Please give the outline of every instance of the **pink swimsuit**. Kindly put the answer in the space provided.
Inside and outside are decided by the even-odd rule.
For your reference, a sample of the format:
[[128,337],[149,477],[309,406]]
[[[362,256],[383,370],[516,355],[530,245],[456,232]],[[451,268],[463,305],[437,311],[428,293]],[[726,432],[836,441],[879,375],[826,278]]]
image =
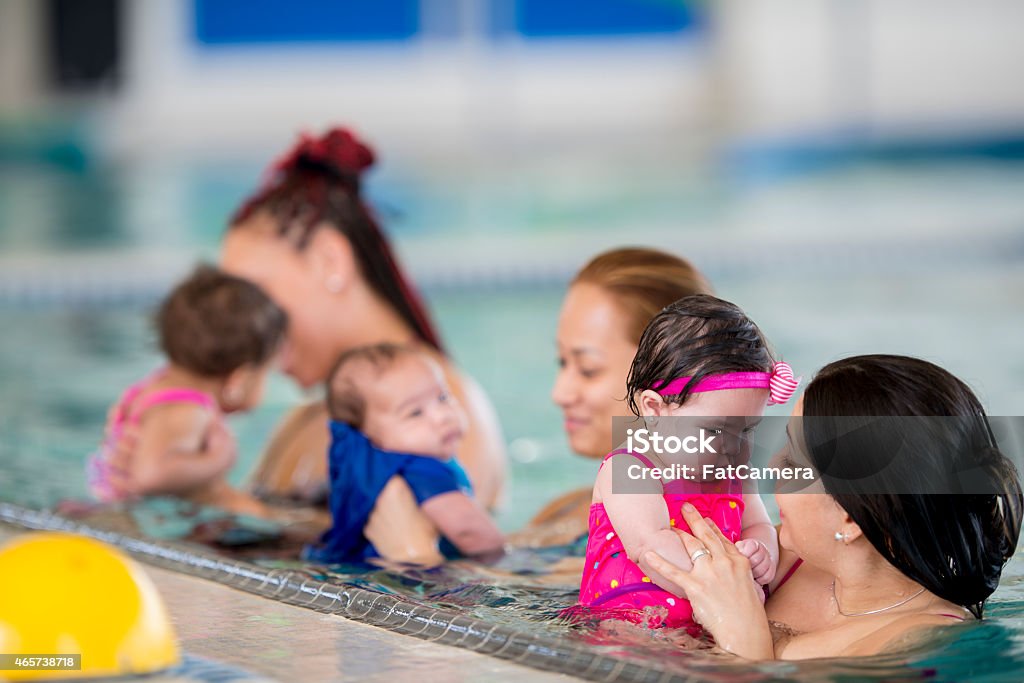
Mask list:
[[194,389],[182,388],[172,388],[155,391],[138,400],[140,395],[150,384],[161,376],[165,371],[160,369],[127,389],[117,403],[107,425],[105,438],[97,451],[89,456],[86,466],[87,480],[92,493],[99,501],[110,502],[122,499],[123,495],[113,487],[110,480],[111,474],[111,458],[116,449],[117,442],[126,426],[138,423],[145,411],[156,405],[168,403],[193,403],[215,412],[219,415],[219,407],[213,397],[206,393]]
[[[653,627],[693,627],[691,606],[688,600],[678,598],[654,584],[634,562],[630,561],[602,503],[595,503],[590,508],[589,535],[579,598],[579,604],[602,617],[620,619]],[[738,481],[723,481],[720,493],[694,492],[695,488],[711,491],[715,484],[673,480],[665,482],[664,500],[668,510],[671,525],[689,531],[681,512],[682,503],[690,502],[703,516],[712,519],[727,538],[734,542],[740,538],[744,505],[740,485]],[[605,457],[602,466],[614,455],[628,454],[644,463],[648,467],[653,467],[653,463],[641,455],[619,448]]]

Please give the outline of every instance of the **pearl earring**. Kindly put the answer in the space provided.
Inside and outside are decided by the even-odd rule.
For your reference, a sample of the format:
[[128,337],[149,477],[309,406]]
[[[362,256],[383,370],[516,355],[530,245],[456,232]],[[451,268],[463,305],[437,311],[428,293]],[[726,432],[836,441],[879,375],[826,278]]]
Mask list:
[[325,284],[327,290],[331,293],[337,293],[341,291],[343,282],[341,276],[337,274],[335,274],[328,277]]
[[846,537],[847,536],[843,533],[838,531],[834,533],[834,537],[836,541],[845,541]]

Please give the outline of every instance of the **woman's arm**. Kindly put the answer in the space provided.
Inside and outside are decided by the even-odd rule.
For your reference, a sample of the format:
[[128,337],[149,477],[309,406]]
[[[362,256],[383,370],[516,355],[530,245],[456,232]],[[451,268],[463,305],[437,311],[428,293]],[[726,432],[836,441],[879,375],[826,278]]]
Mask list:
[[587,518],[593,495],[592,487],[587,487],[574,490],[561,495],[548,503],[529,521],[528,527],[539,526],[560,522],[566,519],[582,519],[583,528],[581,533],[585,533],[587,529]]
[[758,660],[775,658],[774,646],[759,588],[754,584],[749,562],[712,522],[704,519],[692,505],[684,504],[683,515],[693,533],[676,530],[688,555],[702,549],[709,553],[698,558],[689,571],[666,559],[656,552],[648,552],[644,557],[645,564],[685,590],[693,608],[694,619],[711,633],[719,647],[742,657]]
[[376,549],[380,556],[393,561],[432,565],[445,561],[438,549],[438,530],[419,507],[412,491],[403,477],[396,475],[389,480],[378,497],[363,533]]
[[571,491],[560,496],[546,505],[523,529],[508,535],[507,542],[514,546],[535,548],[572,543],[588,532],[589,510],[593,493],[592,487]]

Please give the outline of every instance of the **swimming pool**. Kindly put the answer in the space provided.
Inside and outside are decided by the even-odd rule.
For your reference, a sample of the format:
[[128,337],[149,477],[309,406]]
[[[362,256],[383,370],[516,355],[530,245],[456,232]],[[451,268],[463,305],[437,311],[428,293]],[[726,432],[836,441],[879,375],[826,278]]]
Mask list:
[[[288,561],[243,562],[198,549],[87,527],[51,515],[0,503],[0,541],[10,532],[4,521],[30,528],[62,529],[92,535],[118,546],[151,565],[181,573],[184,578],[172,580],[155,573],[166,597],[180,612],[182,599],[192,608],[176,623],[187,650],[245,667],[249,671],[292,678],[301,670],[312,678],[354,680],[406,671],[423,648],[399,644],[342,624],[317,623],[317,618],[251,603],[246,621],[257,620],[249,643],[252,653],[225,650],[209,640],[210,629],[220,625],[244,626],[233,612],[243,600],[231,591],[213,591],[207,586],[220,584],[287,604],[358,621],[424,640],[491,655],[518,665],[600,681],[750,681],[779,680],[992,681],[1017,680],[1024,656],[1019,636],[1024,593],[1019,585],[1024,563],[1019,553],[1009,566],[997,597],[990,602],[985,622],[953,626],[905,653],[868,658],[751,664],[707,651],[708,643],[654,631],[569,626],[557,613],[575,600],[575,588],[542,586],[516,571],[482,573],[479,567],[455,564],[428,570],[414,568],[351,572],[337,566],[333,572]],[[462,680],[440,654],[427,650],[429,664],[420,672],[437,678]],[[496,665],[491,673],[505,680],[531,680],[536,678],[515,667]],[[534,564],[519,553],[506,558],[506,569]],[[452,654],[463,666],[479,668],[481,663]],[[338,649],[336,662],[322,650],[333,642]],[[368,648],[373,659],[362,659],[353,653]],[[204,603],[187,598],[196,593],[208,595]],[[385,653],[399,654],[394,661],[376,659]],[[310,648],[311,638],[323,646]]]
[[[1018,351],[1024,325],[1024,204],[1018,195],[1024,172],[1018,165],[968,165],[859,167],[762,186],[692,178],[657,167],[633,174],[592,171],[574,183],[552,184],[549,173],[470,180],[456,193],[411,177],[386,178],[374,189],[386,204],[401,252],[425,288],[454,357],[478,379],[494,400],[510,446],[512,477],[508,502],[498,517],[503,529],[515,529],[555,493],[591,484],[594,464],[569,454],[548,396],[555,367],[553,334],[564,283],[575,268],[597,250],[627,241],[676,249],[707,269],[720,294],[743,305],[798,373],[806,375],[835,357],[866,352],[910,353],[936,361],[970,382],[992,414],[1019,415],[1024,407],[1024,368]],[[85,493],[81,461],[98,439],[106,407],[121,389],[157,363],[145,313],[167,285],[199,254],[213,256],[224,215],[249,182],[249,170],[236,168],[99,173],[7,168],[0,174],[0,316],[5,324],[0,353],[0,500],[40,509]],[[437,572],[378,572],[349,578],[357,585],[471,615],[488,623],[533,631],[607,654],[687,673],[739,672],[657,641],[625,644],[582,636],[552,617],[574,597],[571,589],[539,588],[528,573],[499,580],[461,567]],[[914,655],[908,669],[895,660],[777,665],[759,671],[799,679],[859,677],[1002,680],[1024,664],[1024,566],[1018,553],[993,600],[985,624],[955,628]],[[236,481],[250,468],[277,417],[299,397],[284,378],[273,379],[264,406],[233,422],[242,446]],[[520,558],[528,566],[546,558]]]

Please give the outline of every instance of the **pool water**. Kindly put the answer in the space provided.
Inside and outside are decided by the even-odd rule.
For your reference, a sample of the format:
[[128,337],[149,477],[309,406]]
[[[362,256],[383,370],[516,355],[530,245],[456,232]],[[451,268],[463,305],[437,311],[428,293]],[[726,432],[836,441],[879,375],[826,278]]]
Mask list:
[[530,574],[516,576],[514,572],[551,557],[530,557],[532,551],[523,550],[504,560],[512,572],[503,578],[494,569],[482,574],[478,567],[453,565],[429,570],[379,570],[346,579],[371,590],[400,593],[421,604],[453,608],[488,622],[504,624],[555,637],[567,637],[572,641],[585,643],[596,651],[640,662],[655,663],[661,668],[682,675],[697,675],[724,680],[736,680],[730,676],[742,675],[743,680],[761,680],[768,677],[795,680],[863,680],[996,681],[1019,680],[1019,672],[1024,665],[1024,643],[1020,632],[1024,625],[1024,553],[1018,553],[1006,569],[1001,587],[987,607],[985,621],[950,627],[904,654],[863,659],[825,660],[759,665],[755,671],[708,651],[711,643],[677,633],[643,630],[627,625],[597,627],[594,623],[574,624],[560,615],[563,609],[574,604],[578,588],[539,586]]
[[[1019,192],[1024,170],[1018,164],[933,167],[862,167],[753,187],[656,167],[633,172],[591,170],[559,185],[564,169],[517,172],[516,182],[491,174],[463,183],[394,175],[373,187],[406,261],[426,292],[452,356],[487,389],[501,418],[510,454],[511,481],[498,521],[505,531],[521,527],[544,502],[569,489],[592,485],[596,464],[570,454],[549,394],[556,367],[553,337],[561,298],[569,275],[591,254],[626,241],[673,249],[706,269],[719,294],[742,305],[797,372],[807,377],[830,360],[857,353],[907,353],[938,362],[973,385],[993,415],[1020,415],[1024,405],[1024,362],[1019,351],[1024,328],[1024,201]],[[121,391],[159,363],[147,317],[163,290],[201,254],[212,259],[226,213],[251,181],[251,168],[77,172],[0,168],[0,461],[0,500],[39,508],[86,495],[82,461],[99,440],[107,407]],[[426,603],[453,607],[483,619],[584,641],[599,651],[712,675],[728,666],[656,634],[613,634],[568,625],[558,614],[575,600],[574,586],[543,586],[535,574],[556,556],[528,553],[507,558],[503,571],[458,565],[432,570],[351,571],[335,578]],[[1019,554],[1008,567],[983,623],[950,628],[905,659],[770,665],[759,674],[801,679],[1017,680],[1024,661],[1024,562]],[[259,409],[230,421],[241,445],[234,481],[241,482],[280,416],[302,396],[285,378],[274,377]]]
[[[807,288],[785,279],[764,283],[736,278],[718,285],[722,295],[747,303],[746,308],[793,367],[805,377],[829,361],[846,355],[880,351],[914,354],[936,361],[970,382],[994,415],[1018,415],[1024,400],[1024,368],[1018,350],[1024,307],[1024,268],[989,268],[979,286],[977,272],[835,277],[826,288]],[[5,466],[0,472],[0,497],[37,508],[86,493],[82,461],[98,442],[107,408],[125,388],[160,363],[149,323],[148,301],[121,306],[3,310],[4,336],[0,351],[0,456]],[[511,477],[507,502],[498,515],[505,530],[519,528],[546,501],[567,490],[592,484],[596,464],[570,454],[562,433],[560,416],[548,397],[556,366],[553,338],[562,288],[542,287],[480,294],[441,291],[431,301],[453,357],[482,383],[496,406],[509,447]],[[241,483],[280,416],[302,397],[286,378],[272,376],[264,404],[250,414],[230,418],[240,444],[240,457],[232,478]],[[781,407],[769,409],[772,414],[785,413]]]

